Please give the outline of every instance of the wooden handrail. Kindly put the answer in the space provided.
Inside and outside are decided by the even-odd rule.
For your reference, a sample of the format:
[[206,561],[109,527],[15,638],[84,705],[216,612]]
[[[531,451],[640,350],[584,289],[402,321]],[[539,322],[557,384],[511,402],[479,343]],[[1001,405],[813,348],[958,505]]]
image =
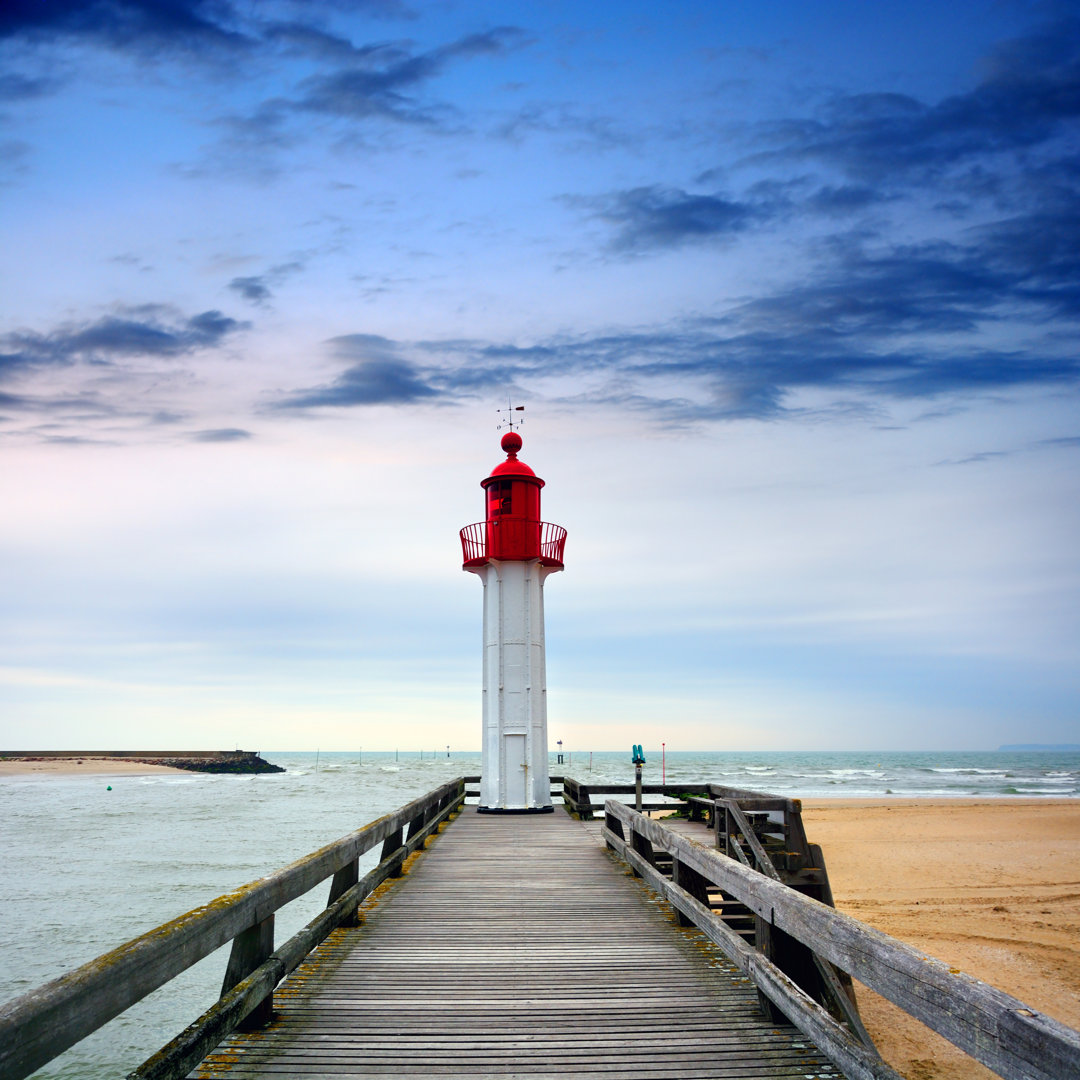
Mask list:
[[835,1062],[853,1077],[875,1078],[896,1076],[764,956],[748,945],[690,891],[659,873],[635,848],[635,842],[655,845],[670,853],[675,864],[735,898],[770,926],[776,927],[894,1003],[1007,1080],[1057,1080],[1080,1075],[1080,1033],[1039,1013],[1011,996],[732,859],[677,834],[615,800],[606,801],[603,835],[609,846],[720,947],[793,1022],[829,1052]]
[[[376,884],[399,868],[407,852],[400,839],[403,828],[422,822],[408,846],[413,849],[464,800],[464,782],[459,777],[275,872],[211,901],[13,1000],[0,1007],[0,1078],[21,1080],[231,939],[235,943],[229,971],[233,973],[240,940],[268,922],[277,910],[335,874],[356,881],[355,866],[360,855],[396,836],[393,852],[384,851],[379,866],[361,882],[331,896],[331,905],[342,902],[338,913],[347,918],[365,894],[360,886],[377,877]],[[223,1038],[273,990],[274,985],[326,936],[314,940],[316,920],[278,952],[282,972],[272,979],[264,969],[273,956],[270,949],[257,956],[223,992],[223,998],[254,978],[261,990],[244,1000],[251,1006],[218,1038]],[[311,941],[302,954],[294,955],[305,934]]]
[[[584,820],[590,820],[594,811],[604,809],[604,801],[596,801],[597,793],[604,795],[617,794],[635,794],[638,789],[635,784],[623,784],[597,780],[584,781],[567,775],[563,780],[563,798],[568,812]],[[675,784],[641,784],[642,794],[662,795],[672,799],[681,800],[692,791],[706,791],[708,786],[697,783]],[[675,802],[652,802],[642,804],[642,810],[655,810],[676,809],[679,804]]]

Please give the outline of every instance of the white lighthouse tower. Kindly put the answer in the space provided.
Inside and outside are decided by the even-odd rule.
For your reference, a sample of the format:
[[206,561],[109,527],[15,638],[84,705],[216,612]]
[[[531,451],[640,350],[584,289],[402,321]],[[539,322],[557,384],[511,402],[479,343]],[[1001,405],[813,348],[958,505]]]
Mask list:
[[547,741],[543,585],[548,575],[562,569],[566,530],[540,520],[540,490],[545,484],[517,455],[523,444],[520,435],[512,430],[502,437],[501,446],[508,456],[480,483],[486,494],[486,520],[461,529],[464,570],[478,574],[483,584],[483,725],[480,812],[551,812]]

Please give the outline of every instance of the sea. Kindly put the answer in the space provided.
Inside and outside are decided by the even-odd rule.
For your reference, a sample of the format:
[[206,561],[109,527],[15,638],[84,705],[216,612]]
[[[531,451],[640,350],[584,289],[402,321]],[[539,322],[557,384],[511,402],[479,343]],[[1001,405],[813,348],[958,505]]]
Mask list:
[[[480,773],[480,754],[430,749],[425,751],[268,753],[263,756],[286,771],[265,775],[161,774],[150,776],[92,776],[32,775],[0,778],[0,1003],[11,999],[219,895],[281,867],[455,777]],[[645,782],[710,782],[795,797],[911,797],[1080,798],[1080,752],[1030,751],[950,752],[654,752],[646,746]],[[126,1075],[211,1005],[220,989],[228,954],[227,945],[35,1073],[35,1077],[110,1080]],[[571,775],[600,792],[603,783],[631,783],[634,775],[629,752],[566,751],[561,765],[552,754],[551,773]],[[277,913],[276,940],[281,943],[318,913],[326,901],[327,883]]]

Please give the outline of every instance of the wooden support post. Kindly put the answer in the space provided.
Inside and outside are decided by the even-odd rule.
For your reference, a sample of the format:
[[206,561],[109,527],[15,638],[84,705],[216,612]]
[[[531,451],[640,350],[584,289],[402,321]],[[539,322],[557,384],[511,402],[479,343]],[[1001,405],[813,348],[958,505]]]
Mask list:
[[[707,908],[710,904],[707,879],[697,871],[673,855],[672,860],[672,879],[673,883],[683,889]],[[694,921],[677,909],[676,912],[679,926],[692,926]]]
[[[824,976],[819,968],[820,958],[807,946],[759,915],[754,917],[756,947],[805,993],[815,1001],[823,1005],[839,1020],[848,1020],[847,1012],[839,1007],[839,1003],[833,1000],[824,982]],[[759,990],[758,997],[764,1014],[773,1022],[780,1022],[789,1018],[769,999]]]
[[[653,847],[651,841],[645,836],[633,830],[631,836],[631,845],[634,851],[638,854],[651,865],[655,865],[655,857]],[[634,870],[635,876],[642,876],[635,870]]]
[[432,808],[426,808],[410,821],[407,836],[407,840],[412,840],[418,833],[422,831],[427,824],[436,813]]
[[[222,997],[270,957],[274,950],[274,915],[271,914],[233,939],[232,949],[222,987]],[[271,1022],[273,1014],[273,996],[270,992],[239,1026],[239,1030],[256,1030],[266,1026]]]
[[[625,836],[623,826],[621,820],[616,816],[607,812],[605,814],[605,827],[617,837],[621,840],[625,840]],[[607,841],[607,848],[613,851],[617,850],[613,844]]]
[[[779,932],[774,930],[772,924],[760,916],[754,915],[755,946],[769,962],[776,963],[777,945],[776,936]],[[757,993],[759,1006],[763,1014],[773,1023],[788,1023],[788,1019],[772,1000],[758,986]]]
[[578,810],[581,820],[586,821],[594,820],[591,806],[592,797],[588,787],[583,785],[577,785]]
[[[399,828],[385,839],[381,851],[380,862],[388,858],[403,845],[402,834],[403,829]],[[403,859],[399,859],[391,871],[390,876],[395,877],[403,876]],[[420,819],[418,818],[411,823],[408,837],[413,838],[414,833],[419,831],[419,827],[414,828]]]
[[[326,907],[330,907],[359,880],[358,869],[359,861],[357,857],[334,874]],[[357,907],[352,910],[341,926],[355,926],[359,924]]]

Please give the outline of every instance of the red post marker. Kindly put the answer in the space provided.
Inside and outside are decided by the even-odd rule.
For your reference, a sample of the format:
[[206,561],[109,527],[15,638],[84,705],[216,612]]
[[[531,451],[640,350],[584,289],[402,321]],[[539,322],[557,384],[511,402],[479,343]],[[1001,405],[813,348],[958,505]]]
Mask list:
[[662,783],[666,785],[666,743],[662,742]]

